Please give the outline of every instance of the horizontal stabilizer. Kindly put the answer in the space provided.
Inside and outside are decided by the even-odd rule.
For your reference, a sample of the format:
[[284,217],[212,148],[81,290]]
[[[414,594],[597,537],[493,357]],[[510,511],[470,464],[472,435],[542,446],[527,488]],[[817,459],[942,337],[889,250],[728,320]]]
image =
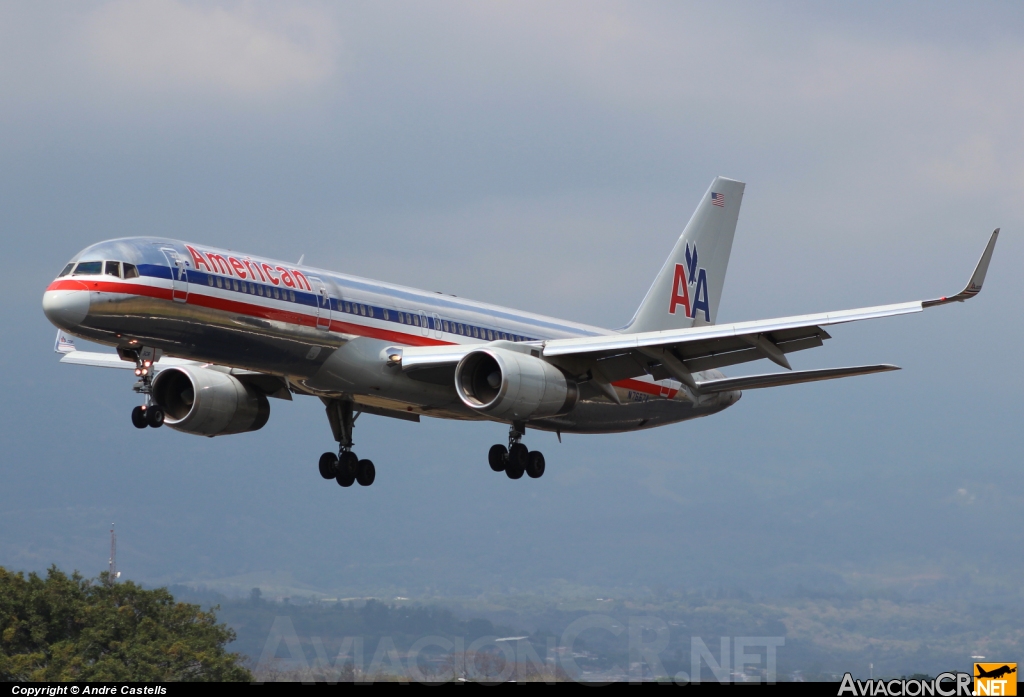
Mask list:
[[700,393],[707,394],[737,390],[774,387],[860,375],[898,370],[898,366],[887,364],[873,365],[767,374],[703,381],[697,383]]

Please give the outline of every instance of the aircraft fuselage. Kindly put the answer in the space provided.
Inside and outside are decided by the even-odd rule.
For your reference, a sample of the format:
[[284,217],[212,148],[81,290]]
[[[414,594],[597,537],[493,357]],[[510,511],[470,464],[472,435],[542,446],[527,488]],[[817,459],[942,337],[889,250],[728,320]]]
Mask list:
[[[45,291],[43,305],[49,320],[72,335],[122,349],[145,346],[161,350],[164,355],[285,377],[294,391],[330,399],[345,398],[370,407],[445,418],[488,419],[463,403],[444,375],[416,379],[385,367],[388,350],[394,347],[481,344],[500,341],[539,346],[544,340],[616,334],[609,330],[459,298],[180,241],[145,237],[106,241],[84,249]],[[530,422],[531,427],[564,432],[617,432],[652,427],[716,413],[736,402],[740,392],[723,392],[693,404],[675,381],[644,377],[613,383],[622,405],[595,391],[582,390],[578,403],[569,413]],[[722,377],[714,370],[699,375],[697,379]]]

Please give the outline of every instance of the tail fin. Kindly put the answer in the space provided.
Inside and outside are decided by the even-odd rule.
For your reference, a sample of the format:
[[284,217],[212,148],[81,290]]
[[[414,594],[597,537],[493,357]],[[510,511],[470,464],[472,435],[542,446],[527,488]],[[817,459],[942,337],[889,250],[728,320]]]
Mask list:
[[721,177],[717,177],[704,196],[630,323],[621,332],[646,332],[714,324],[730,254],[745,183]]

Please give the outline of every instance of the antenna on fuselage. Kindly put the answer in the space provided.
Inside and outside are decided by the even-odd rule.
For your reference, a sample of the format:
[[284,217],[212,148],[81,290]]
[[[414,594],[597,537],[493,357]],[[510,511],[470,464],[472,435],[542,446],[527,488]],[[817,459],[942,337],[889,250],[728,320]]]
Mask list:
[[304,260],[304,252],[300,257],[298,261],[297,260],[297,265],[302,265],[302,264]]

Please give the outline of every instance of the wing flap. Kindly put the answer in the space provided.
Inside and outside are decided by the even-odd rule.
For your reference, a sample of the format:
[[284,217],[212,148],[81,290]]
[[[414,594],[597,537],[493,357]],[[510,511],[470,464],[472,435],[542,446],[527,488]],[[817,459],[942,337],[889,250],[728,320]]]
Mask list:
[[847,377],[899,370],[898,366],[887,364],[872,365],[766,374],[702,381],[697,383],[701,393],[706,394],[738,390],[767,388]]
[[[691,372],[697,372],[730,366],[761,359],[765,357],[758,349],[747,344],[744,348],[732,351],[716,353],[708,353],[699,357],[685,359],[684,363]],[[784,354],[823,346],[823,338],[829,338],[825,331],[805,338],[796,340],[775,343]]]

